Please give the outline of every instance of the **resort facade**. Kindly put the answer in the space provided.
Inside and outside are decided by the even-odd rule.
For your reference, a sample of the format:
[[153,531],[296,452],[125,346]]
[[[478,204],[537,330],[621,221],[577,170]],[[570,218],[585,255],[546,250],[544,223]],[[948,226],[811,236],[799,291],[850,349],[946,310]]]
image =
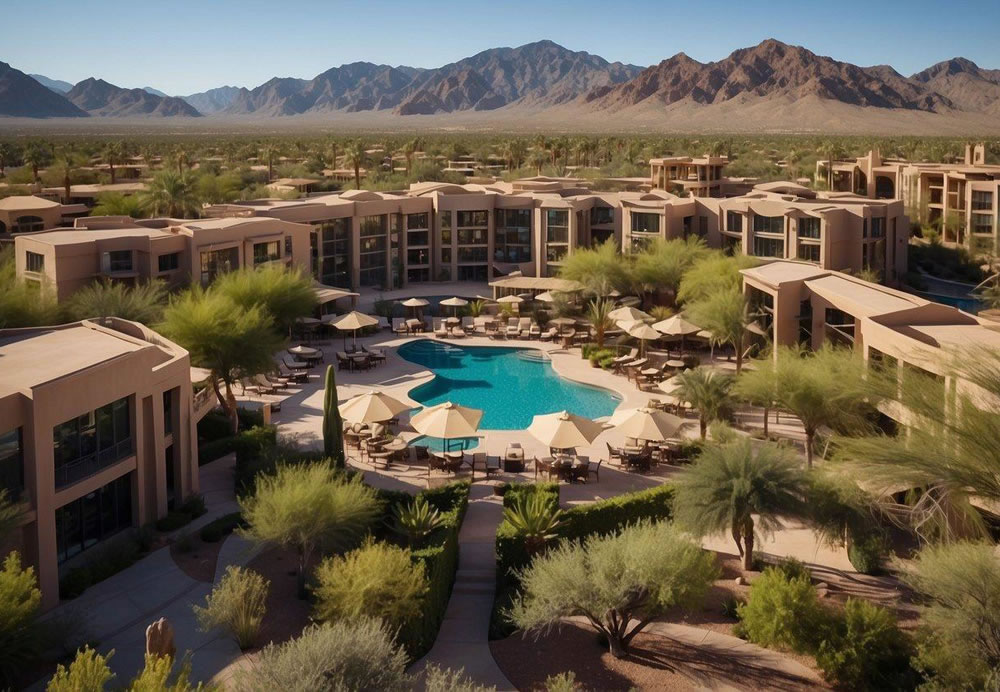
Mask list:
[[19,528],[13,532],[8,549],[16,549],[36,568],[44,609],[58,604],[60,575],[82,561],[89,560],[106,542],[166,515],[168,510],[199,489],[196,420],[214,405],[214,397],[194,396],[189,353],[140,324],[113,318],[101,324],[85,321],[53,327],[0,330],[0,357],[4,374],[0,381],[0,469],[3,488],[24,507]]

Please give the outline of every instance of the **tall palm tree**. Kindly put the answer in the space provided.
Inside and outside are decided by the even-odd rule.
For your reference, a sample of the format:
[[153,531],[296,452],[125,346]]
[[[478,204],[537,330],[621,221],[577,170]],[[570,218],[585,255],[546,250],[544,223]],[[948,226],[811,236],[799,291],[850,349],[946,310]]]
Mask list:
[[596,298],[589,303],[587,315],[593,326],[596,341],[598,348],[603,348],[605,335],[606,331],[614,327],[614,322],[608,315],[614,308],[614,302],[609,299]]
[[740,289],[724,289],[714,291],[704,298],[693,303],[688,307],[687,312],[692,322],[711,332],[716,343],[731,344],[735,351],[737,376],[741,373],[749,326],[753,321],[746,296]]
[[177,174],[172,171],[164,170],[154,177],[148,188],[141,197],[141,204],[144,210],[153,215],[164,215],[176,218],[186,218],[190,216],[197,216],[199,205],[193,182],[188,174]]
[[345,147],[344,155],[346,164],[354,170],[356,189],[360,189],[361,182],[360,169],[365,163],[367,156],[363,142],[360,140],[354,140]]
[[413,157],[418,149],[418,144],[416,139],[410,139],[403,144],[401,150],[406,162],[406,175],[409,176],[412,168]]
[[59,151],[56,160],[63,170],[63,176],[64,198],[68,203],[71,197],[72,175],[79,162],[79,158],[75,150],[70,146],[66,146]]
[[768,443],[755,448],[750,438],[742,437],[725,444],[712,444],[707,446],[692,466],[680,473],[675,482],[674,512],[677,522],[699,537],[728,532],[732,535],[746,570],[753,569],[754,546],[758,537],[769,534],[781,527],[781,518],[804,515],[809,484],[806,474],[800,468],[792,452]]
[[39,183],[39,169],[43,168],[51,163],[52,159],[52,152],[51,145],[41,140],[35,140],[28,143],[23,154],[23,159],[25,163],[31,167],[34,182]]
[[730,417],[732,408],[732,400],[731,391],[733,380],[730,376],[704,366],[686,371],[677,376],[679,385],[674,394],[677,398],[688,403],[698,411],[701,440],[705,439],[708,426],[711,422],[724,420]]
[[529,164],[535,167],[536,171],[536,175],[541,176],[543,167],[548,161],[547,153],[544,150],[535,148],[529,155]]
[[260,158],[264,160],[268,167],[268,177],[267,179],[269,183],[273,180],[273,171],[274,161],[279,155],[277,147],[269,143],[263,146],[260,151]]
[[115,164],[123,161],[125,155],[124,144],[119,140],[112,140],[104,144],[102,148],[102,155],[108,165],[112,185],[116,183],[116,175]]

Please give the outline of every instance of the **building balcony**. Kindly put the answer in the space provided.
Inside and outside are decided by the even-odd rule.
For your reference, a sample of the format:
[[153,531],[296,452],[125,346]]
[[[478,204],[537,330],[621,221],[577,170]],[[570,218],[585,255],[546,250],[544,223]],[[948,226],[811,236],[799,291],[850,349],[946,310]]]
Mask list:
[[59,489],[80,481],[133,455],[134,447],[132,438],[128,438],[100,451],[81,457],[55,467],[55,488]]

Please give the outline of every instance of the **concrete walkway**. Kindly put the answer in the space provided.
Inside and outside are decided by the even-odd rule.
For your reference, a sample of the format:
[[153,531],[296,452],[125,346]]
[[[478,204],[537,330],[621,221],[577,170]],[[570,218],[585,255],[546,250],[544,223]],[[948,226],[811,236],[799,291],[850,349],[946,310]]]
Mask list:
[[493,686],[500,690],[515,690],[513,686],[499,669],[489,649],[488,633],[494,595],[496,562],[494,548],[496,531],[503,517],[502,498],[494,495],[490,485],[473,485],[469,507],[459,534],[460,557],[456,580],[440,631],[433,647],[427,655],[412,666],[411,672],[422,673],[429,662],[455,670],[464,668],[466,674],[481,685]]

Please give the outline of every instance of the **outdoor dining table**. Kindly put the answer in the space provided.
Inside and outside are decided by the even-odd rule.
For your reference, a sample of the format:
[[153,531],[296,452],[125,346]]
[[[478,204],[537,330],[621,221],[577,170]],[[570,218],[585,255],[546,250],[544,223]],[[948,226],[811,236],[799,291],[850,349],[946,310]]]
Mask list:
[[321,350],[302,345],[298,345],[287,349],[288,352],[305,361],[320,361],[324,358]]
[[389,452],[391,456],[390,458],[400,455],[408,449],[408,444],[403,440],[397,439],[386,443],[382,447],[382,451]]

